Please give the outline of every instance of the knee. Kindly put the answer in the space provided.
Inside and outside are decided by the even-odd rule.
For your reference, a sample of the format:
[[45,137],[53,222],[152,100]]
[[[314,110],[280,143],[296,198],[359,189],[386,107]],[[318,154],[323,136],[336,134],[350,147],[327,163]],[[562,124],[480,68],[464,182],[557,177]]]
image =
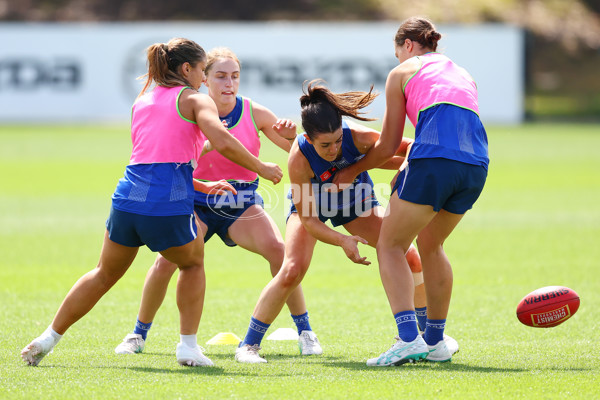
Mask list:
[[301,282],[306,272],[308,266],[296,261],[288,260],[284,262],[281,270],[278,274],[279,281],[282,286],[292,289],[298,286]]
[[385,239],[380,237],[375,247],[378,255],[388,255],[392,253],[395,255],[399,255],[399,253],[406,255],[410,248],[410,242],[408,245],[404,245],[401,243]]
[[381,253],[388,251],[390,248],[389,244],[380,238],[380,240],[378,240],[375,247],[376,251],[378,254]]
[[441,250],[442,248],[441,244],[437,243],[434,243],[426,238],[419,236],[416,241],[419,251],[418,253],[422,256],[425,256],[433,254]]
[[163,278],[168,279],[172,276],[177,269],[177,265],[169,261],[160,255],[156,260],[152,268],[152,272],[155,276]]

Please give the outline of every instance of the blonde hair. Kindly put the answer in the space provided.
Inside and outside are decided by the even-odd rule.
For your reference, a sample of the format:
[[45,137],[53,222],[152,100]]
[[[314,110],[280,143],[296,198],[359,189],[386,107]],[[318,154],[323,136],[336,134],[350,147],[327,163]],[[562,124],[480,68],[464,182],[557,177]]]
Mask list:
[[191,40],[183,38],[173,38],[167,43],[156,43],[151,45],[147,49],[148,72],[137,79],[146,79],[145,84],[138,97],[144,94],[154,81],[158,85],[166,87],[185,86],[190,86],[189,82],[181,75],[181,71],[179,67],[186,62],[195,67],[198,63],[206,60],[206,54],[203,48],[195,42]]
[[220,59],[224,58],[228,58],[233,60],[237,63],[241,71],[241,63],[235,53],[230,49],[226,47],[217,47],[209,51],[207,55],[207,61],[205,70],[205,74],[209,75],[208,74],[215,63]]

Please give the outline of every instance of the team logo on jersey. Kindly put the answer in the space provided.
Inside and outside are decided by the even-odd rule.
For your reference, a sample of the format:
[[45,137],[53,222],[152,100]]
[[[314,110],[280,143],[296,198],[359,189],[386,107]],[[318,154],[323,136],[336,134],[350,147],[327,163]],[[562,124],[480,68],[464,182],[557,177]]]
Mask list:
[[324,182],[331,178],[333,175],[338,169],[336,166],[334,166],[322,173],[319,177],[322,182]]

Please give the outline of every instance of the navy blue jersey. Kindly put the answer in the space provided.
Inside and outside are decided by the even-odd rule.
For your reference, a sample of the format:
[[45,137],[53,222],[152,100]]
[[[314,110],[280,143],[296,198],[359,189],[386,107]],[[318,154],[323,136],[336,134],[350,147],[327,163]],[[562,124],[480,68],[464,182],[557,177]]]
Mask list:
[[190,163],[161,163],[128,165],[125,170],[124,177],[120,179],[112,198],[112,204],[115,209],[131,213],[152,216],[192,215],[193,211],[194,199],[193,177],[192,179],[193,169],[191,161]]
[[355,163],[364,156],[355,146],[351,131],[346,122],[342,121],[342,155],[337,159],[330,162],[320,157],[315,150],[313,145],[309,143],[305,135],[299,135],[297,139],[299,147],[301,151],[308,161],[315,177],[310,179],[313,185],[314,196],[319,207],[323,212],[325,205],[327,210],[340,210],[354,206],[358,202],[363,202],[372,196],[373,190],[373,183],[368,173],[365,171],[359,174],[350,187],[337,193],[333,192],[331,193],[324,190],[324,186],[331,184],[334,175],[339,170]]
[[459,161],[467,164],[480,165],[487,169],[489,163],[487,134],[477,114],[470,110],[449,104],[440,104],[420,112],[415,131],[415,141],[409,156],[409,160],[427,158],[442,158]]

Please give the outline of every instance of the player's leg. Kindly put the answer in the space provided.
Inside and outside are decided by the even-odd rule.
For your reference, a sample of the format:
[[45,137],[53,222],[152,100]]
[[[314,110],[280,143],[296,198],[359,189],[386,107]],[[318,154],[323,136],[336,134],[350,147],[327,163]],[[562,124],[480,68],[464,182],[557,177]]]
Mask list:
[[[133,332],[126,335],[122,342],[115,349],[115,353],[120,354],[133,354],[142,352],[145,346],[145,342],[155,316],[163,302],[167,292],[169,283],[173,275],[177,269],[177,265],[169,261],[159,253],[156,258],[154,263],[148,271],[144,284],[141,301],[135,326]],[[199,236],[207,230],[206,224],[196,216],[197,227]]]
[[430,353],[426,358],[431,361],[450,361],[452,356],[458,349],[457,341],[449,341],[444,333],[452,289],[453,278],[451,266],[443,248],[443,243],[462,219],[465,213],[471,208],[478,198],[483,188],[487,175],[487,171],[483,166],[470,165],[450,160],[437,159],[427,161],[430,167],[424,169],[429,171],[429,176],[435,180],[434,186],[438,188],[437,193],[445,193],[434,202],[440,211],[418,235],[417,242],[423,265],[424,275],[427,288],[427,297],[429,306],[427,324],[424,337],[430,349]]
[[367,361],[368,366],[380,366],[397,365],[418,360],[426,357],[429,351],[424,339],[419,335],[414,308],[414,286],[411,271],[405,256],[412,242],[422,228],[426,226],[436,214],[431,206],[417,204],[401,200],[397,195],[393,194],[390,200],[388,214],[384,217],[377,247],[377,252],[381,279],[397,325],[399,338],[391,348],[377,357]]
[[135,258],[139,247],[129,247],[113,242],[108,236],[108,231],[106,231],[99,262],[96,268],[83,275],[74,285],[65,297],[54,318],[49,328],[40,336],[23,349],[21,354],[24,360],[30,365],[37,365],[45,355],[49,353],[68,328],[89,312],[99,300],[125,273]]
[[172,247],[160,252],[167,260],[179,266],[180,270],[177,285],[177,303],[180,314],[180,327],[181,341],[177,346],[176,356],[178,361],[181,365],[196,366],[213,366],[212,361],[203,355],[203,349],[198,345],[196,336],[203,309],[205,290],[204,251],[204,244],[202,234],[192,241],[182,246]]
[[[365,238],[372,247],[376,247],[379,237],[385,209],[381,206],[377,205],[364,213],[357,218],[343,225],[345,229],[353,235],[357,235]],[[427,299],[426,298],[425,287],[423,280],[422,264],[417,249],[411,244],[406,254],[406,259],[413,275],[414,286],[414,306],[422,315],[417,314],[419,326],[423,332],[425,328],[426,312]]]
[[90,311],[97,302],[125,273],[135,258],[139,249],[138,247],[129,247],[116,243],[109,239],[107,230],[106,231],[99,261],[97,267],[80,278],[67,295],[60,307],[52,323],[52,327],[57,333],[62,334],[74,323]]
[[[255,253],[262,255],[269,263],[272,276],[275,276],[280,270],[283,260],[285,252],[285,246],[279,230],[271,217],[259,205],[253,205],[244,212],[231,226],[228,231],[229,235],[234,242],[244,248]],[[299,285],[289,296],[286,302],[298,330],[298,334],[301,335],[303,331],[312,331],[308,319],[308,315],[301,285]],[[303,350],[307,351],[306,346]],[[316,348],[314,352],[318,352]]]
[[301,282],[305,275],[309,267],[312,257],[316,239],[309,234],[303,226],[297,213],[292,213],[289,218],[286,227],[285,255],[282,268],[262,292],[257,305],[254,311],[254,315],[264,322],[271,323],[277,317],[289,295],[293,292]]
[[415,287],[414,298],[414,303],[418,326],[420,332],[424,332],[426,327],[427,311],[427,303],[421,258],[415,246],[411,244],[407,253],[406,258],[412,273]]
[[132,333],[127,334],[123,340],[115,349],[115,354],[134,354],[143,352],[148,334],[157,312],[165,298],[169,283],[172,276],[177,269],[177,265],[172,263],[164,258],[161,254],[158,254],[154,263],[149,270],[145,279],[140,306],[137,317],[136,323]]
[[[285,251],[285,245],[280,232],[272,218],[259,205],[253,205],[244,212],[231,226],[228,231],[229,235],[234,242],[243,248],[263,256],[269,263],[271,274],[274,278],[279,271],[283,262]],[[287,303],[292,314],[299,312],[302,313],[306,311],[306,307],[300,286],[289,296]]]
[[286,228],[285,257],[281,269],[262,291],[253,313],[248,331],[236,352],[236,360],[240,362],[253,363],[267,362],[263,358],[259,357],[258,352],[261,341],[270,325],[281,311],[287,299],[300,283],[309,267],[316,241],[304,228],[297,213],[292,213],[288,219]]
[[439,348],[444,339],[444,332],[446,319],[448,312],[452,290],[453,280],[452,268],[443,248],[443,243],[461,220],[464,214],[455,214],[441,210],[418,235],[417,242],[422,260],[425,280],[427,285],[427,298],[428,304],[427,327],[424,338],[428,345],[438,353],[445,353],[438,357],[433,353],[427,358],[433,361],[446,361],[450,359],[453,353],[458,350],[436,348],[437,344]]

